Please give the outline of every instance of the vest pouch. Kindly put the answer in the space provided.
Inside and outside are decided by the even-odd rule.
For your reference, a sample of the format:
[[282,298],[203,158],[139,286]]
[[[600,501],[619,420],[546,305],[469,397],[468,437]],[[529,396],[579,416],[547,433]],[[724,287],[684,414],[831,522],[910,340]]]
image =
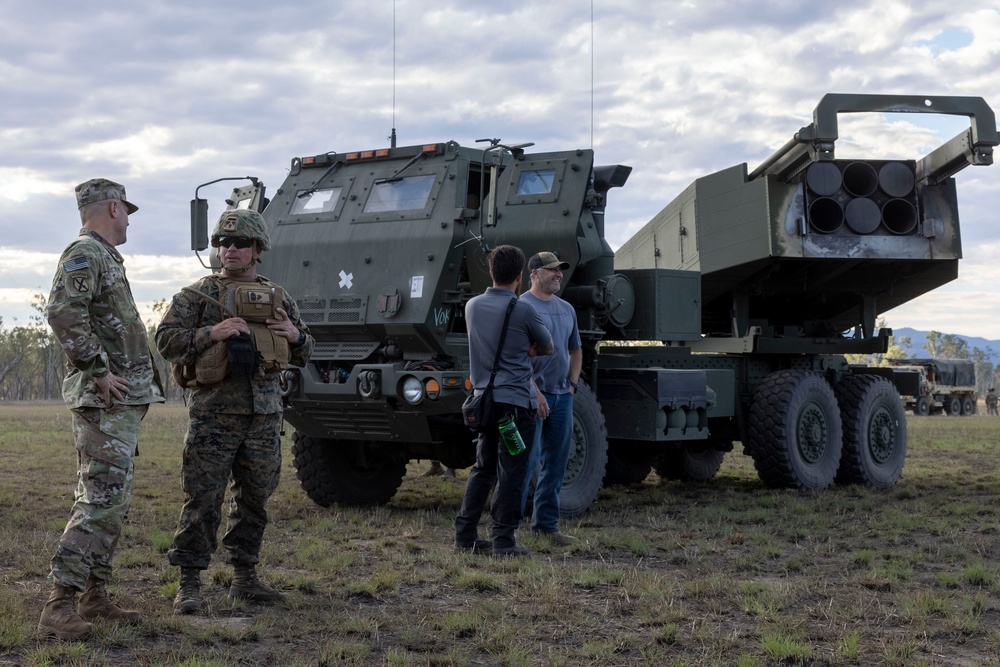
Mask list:
[[274,334],[265,326],[259,326],[251,324],[250,329],[254,336],[254,341],[263,361],[262,367],[265,372],[273,372],[286,369],[290,358],[290,349],[288,341],[283,337]]
[[198,387],[199,385],[196,378],[195,365],[187,365],[171,364],[171,374],[176,384],[180,387],[185,389]]
[[277,319],[276,308],[281,305],[283,298],[283,290],[279,287],[266,285],[258,283],[233,283],[226,295],[227,306],[237,316],[249,323],[266,324],[266,319]]
[[197,357],[194,367],[196,382],[201,385],[210,385],[221,381],[226,378],[229,372],[228,354],[225,341],[219,341],[214,343],[206,350]]

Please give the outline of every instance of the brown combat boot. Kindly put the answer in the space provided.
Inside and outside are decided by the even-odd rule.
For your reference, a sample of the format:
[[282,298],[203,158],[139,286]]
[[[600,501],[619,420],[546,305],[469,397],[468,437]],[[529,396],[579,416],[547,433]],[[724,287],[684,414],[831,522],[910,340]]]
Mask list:
[[102,618],[114,623],[128,623],[133,624],[141,621],[141,616],[137,611],[124,610],[111,600],[106,591],[106,581],[90,577],[87,581],[86,589],[79,601],[78,610],[79,616],[87,621],[91,621]]
[[285,593],[266,587],[257,578],[254,566],[234,565],[235,574],[228,595],[232,599],[247,600],[266,603],[281,602],[285,601]]
[[196,568],[181,567],[180,584],[173,605],[174,614],[189,614],[199,611],[202,607],[200,570]]
[[78,590],[72,588],[55,585],[42,611],[37,628],[38,632],[47,635],[53,636],[66,640],[84,639],[90,635],[93,629],[93,625],[81,618],[76,609],[75,598]]

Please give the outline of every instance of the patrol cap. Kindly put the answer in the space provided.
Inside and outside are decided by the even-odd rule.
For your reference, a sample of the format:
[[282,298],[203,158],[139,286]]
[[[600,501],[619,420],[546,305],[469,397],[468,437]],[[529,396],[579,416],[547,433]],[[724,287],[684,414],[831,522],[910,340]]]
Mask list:
[[80,208],[92,203],[114,199],[122,201],[125,205],[129,214],[135,213],[139,208],[127,200],[124,186],[107,179],[96,178],[77,185],[75,189],[78,206]]
[[528,261],[528,265],[529,271],[541,268],[567,270],[572,266],[567,262],[560,260],[553,252],[541,252],[532,256]]

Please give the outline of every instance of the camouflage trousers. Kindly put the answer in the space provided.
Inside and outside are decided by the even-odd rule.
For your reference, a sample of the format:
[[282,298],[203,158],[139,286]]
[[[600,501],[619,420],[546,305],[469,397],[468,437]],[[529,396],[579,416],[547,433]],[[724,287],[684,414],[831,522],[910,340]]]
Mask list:
[[148,405],[116,405],[109,408],[78,408],[73,410],[73,431],[78,457],[78,482],[70,517],[51,562],[50,583],[82,590],[89,576],[105,581],[110,580],[112,571],[111,561],[131,502],[135,457],[141,421],[148,410]]
[[176,566],[206,569],[218,545],[217,536],[227,484],[231,479],[231,497],[227,529],[222,541],[229,563],[236,565],[252,565],[258,562],[263,533],[267,523],[266,502],[279,484],[281,463],[280,434],[282,422],[281,413],[249,415],[192,412],[183,455],[183,487],[185,498],[172,546],[167,555],[169,563]]

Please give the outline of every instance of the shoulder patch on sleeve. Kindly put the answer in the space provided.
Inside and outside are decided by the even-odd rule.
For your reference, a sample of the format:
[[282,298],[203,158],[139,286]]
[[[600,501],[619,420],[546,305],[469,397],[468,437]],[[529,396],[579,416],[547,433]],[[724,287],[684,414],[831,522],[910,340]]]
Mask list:
[[68,260],[63,263],[63,269],[67,272],[71,272],[88,269],[89,265],[86,256],[78,256]]

